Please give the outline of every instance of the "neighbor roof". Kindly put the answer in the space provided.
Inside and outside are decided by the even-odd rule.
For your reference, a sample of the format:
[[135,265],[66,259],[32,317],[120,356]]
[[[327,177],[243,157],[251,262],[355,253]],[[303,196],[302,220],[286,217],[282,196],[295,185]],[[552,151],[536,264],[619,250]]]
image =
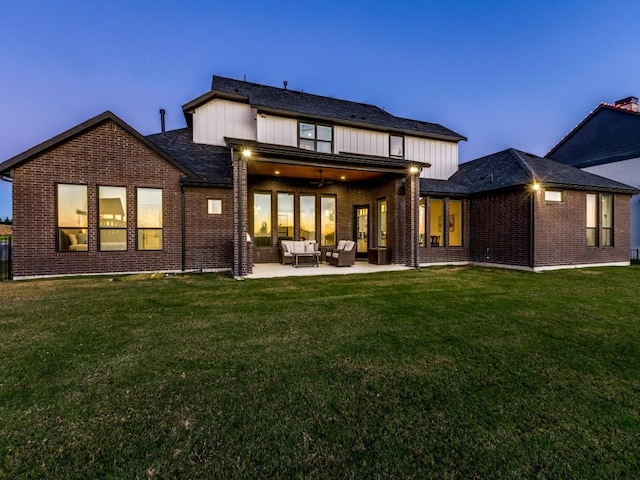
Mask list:
[[246,102],[262,111],[322,120],[331,122],[335,121],[347,125],[364,125],[369,128],[381,129],[420,136],[459,142],[467,138],[439,124],[397,117],[376,106],[307,93],[300,91],[285,89],[217,76],[213,76],[211,91],[182,106],[188,123],[191,124],[191,115],[194,109],[217,97]]
[[559,162],[579,168],[583,168],[640,157],[640,113],[635,112],[607,104],[601,104],[544,156]]
[[460,165],[459,170],[449,180],[466,186],[474,193],[478,193],[531,185],[534,181],[553,188],[564,188],[613,192],[632,194],[639,193],[636,188],[566,165],[541,157],[514,149],[508,149]]
[[196,143],[192,141],[193,136],[192,129],[188,128],[175,130],[147,136],[146,138],[190,171],[194,173],[197,178],[182,182],[184,183],[205,184],[217,186],[232,186],[232,173],[233,169],[230,152],[230,148],[222,146],[216,146]]
[[22,153],[11,158],[0,164],[0,175],[10,176],[10,170],[29,160],[50,150],[94,128],[107,121],[112,121],[135,138],[178,169],[188,176],[192,176],[194,174],[187,168],[158,147],[113,113],[109,111],[106,111],[101,114],[94,117]]

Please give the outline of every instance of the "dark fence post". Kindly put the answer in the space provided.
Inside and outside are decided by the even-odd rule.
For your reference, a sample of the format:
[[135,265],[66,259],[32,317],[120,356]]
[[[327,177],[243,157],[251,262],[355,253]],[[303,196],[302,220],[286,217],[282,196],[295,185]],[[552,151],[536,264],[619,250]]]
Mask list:
[[4,239],[0,239],[0,281],[7,280],[11,280],[13,275],[12,274],[12,238],[10,236]]

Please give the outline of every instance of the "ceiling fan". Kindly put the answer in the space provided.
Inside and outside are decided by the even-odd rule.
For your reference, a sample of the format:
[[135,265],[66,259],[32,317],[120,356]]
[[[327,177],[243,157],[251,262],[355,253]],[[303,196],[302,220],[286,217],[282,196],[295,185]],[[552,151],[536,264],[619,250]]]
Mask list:
[[320,188],[324,186],[325,185],[329,185],[333,184],[333,181],[328,180],[324,180],[322,174],[323,170],[321,168],[319,171],[319,180],[315,181],[312,181],[308,182],[312,185],[315,185]]

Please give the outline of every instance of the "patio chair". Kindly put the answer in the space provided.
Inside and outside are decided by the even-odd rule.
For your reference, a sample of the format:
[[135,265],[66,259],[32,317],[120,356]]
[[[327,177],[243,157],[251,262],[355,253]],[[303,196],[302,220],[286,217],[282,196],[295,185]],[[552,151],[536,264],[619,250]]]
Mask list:
[[327,248],[325,252],[325,263],[330,263],[332,254],[341,250],[343,250],[346,244],[347,240],[340,240],[337,245],[336,247],[331,248]]
[[344,249],[335,251],[331,255],[330,262],[332,265],[340,267],[345,266],[350,266],[354,265],[355,261],[356,250],[354,241],[348,240],[345,244]]

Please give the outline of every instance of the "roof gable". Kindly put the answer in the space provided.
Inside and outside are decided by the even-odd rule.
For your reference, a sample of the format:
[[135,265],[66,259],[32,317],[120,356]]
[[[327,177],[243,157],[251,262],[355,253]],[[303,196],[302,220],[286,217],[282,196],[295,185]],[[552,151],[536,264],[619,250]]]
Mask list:
[[606,191],[633,194],[639,192],[635,188],[558,162],[514,149],[508,149],[460,165],[459,171],[450,178],[451,181],[467,186],[473,193],[485,192],[527,186],[535,182],[539,182],[546,186],[584,190]]
[[217,76],[213,76],[211,91],[184,105],[183,108],[189,124],[190,111],[216,98],[225,98],[230,100],[247,102],[258,109],[269,112],[335,121],[349,125],[360,125],[412,133],[418,136],[424,136],[458,142],[467,138],[439,124],[397,117],[376,106],[275,87]]
[[640,113],[627,110],[606,104],[601,104],[564,138],[546,154],[546,158],[579,168],[587,167],[640,157]]
[[10,170],[42,154],[91,130],[108,121],[112,121],[121,128],[136,139],[186,175],[193,176],[192,172],[184,166],[177,162],[169,155],[147,139],[121,119],[110,111],[106,111],[76,126],[37,145],[26,151],[11,158],[0,164],[0,174],[5,175],[10,175]]

